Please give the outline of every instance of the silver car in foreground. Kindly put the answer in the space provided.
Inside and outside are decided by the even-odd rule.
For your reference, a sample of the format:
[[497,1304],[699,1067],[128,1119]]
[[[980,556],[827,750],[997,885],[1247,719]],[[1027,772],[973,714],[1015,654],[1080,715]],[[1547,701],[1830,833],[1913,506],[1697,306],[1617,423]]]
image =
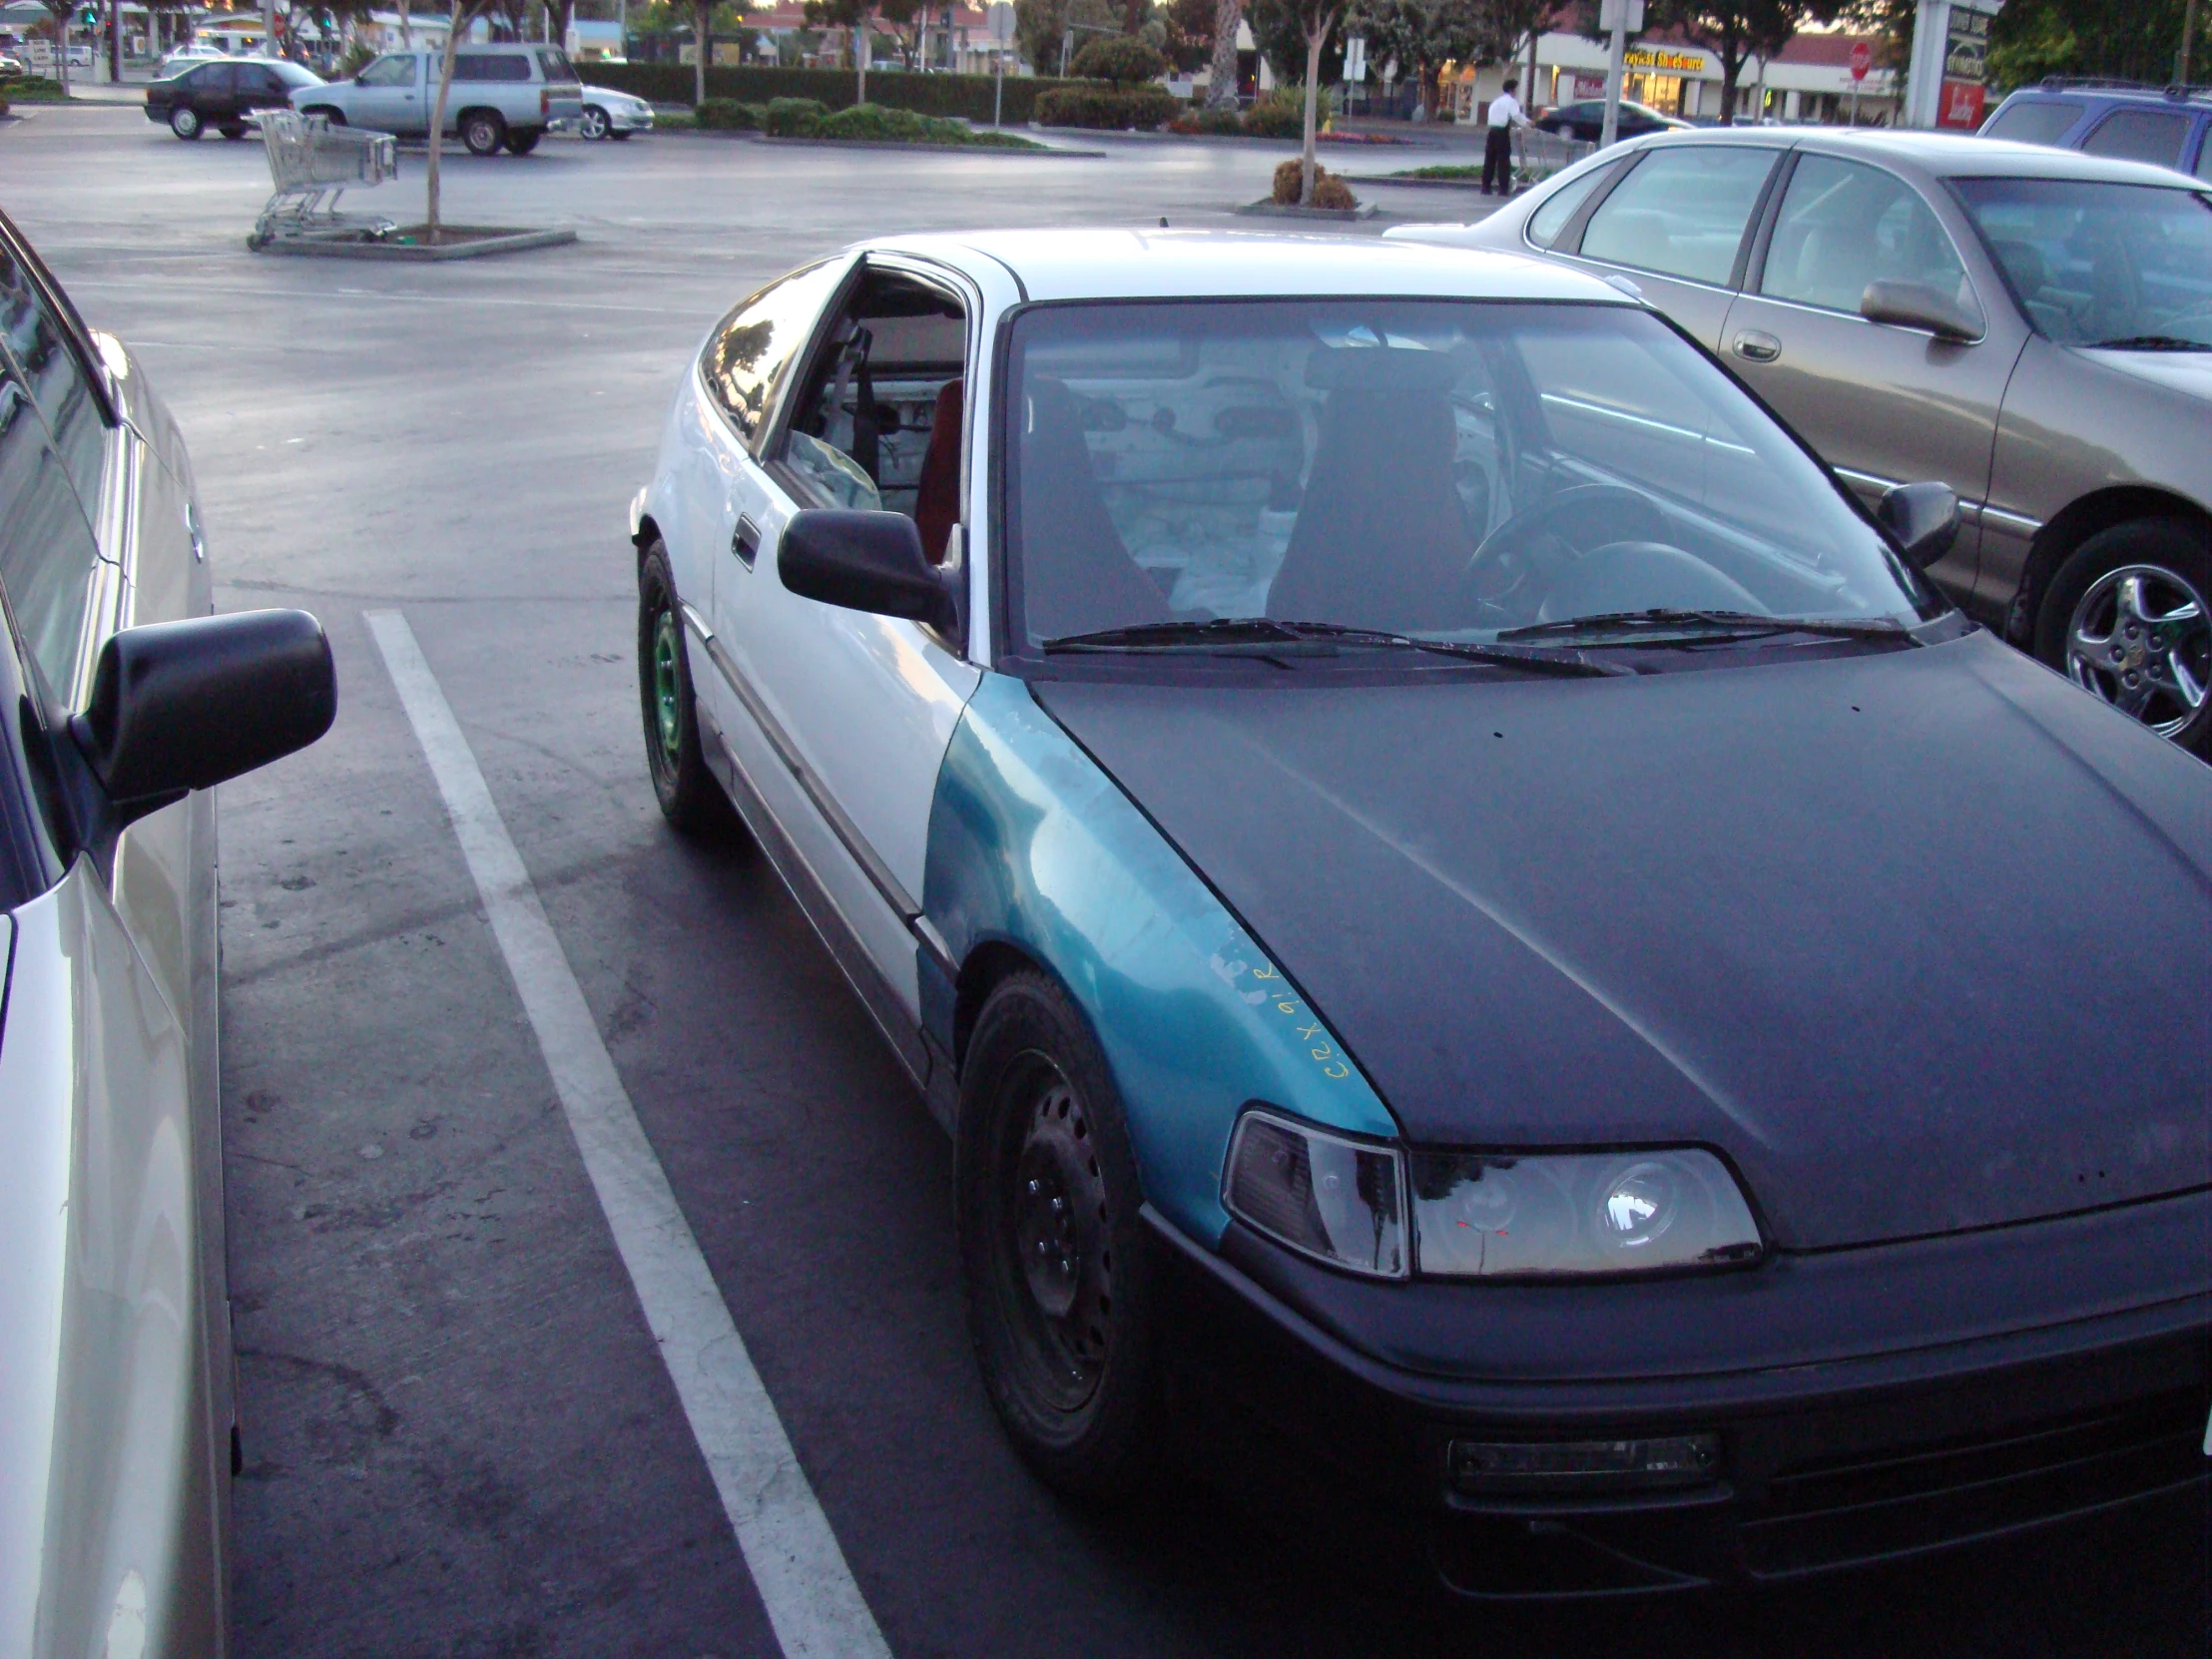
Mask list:
[[2212,759],[2212,188],[2165,169],[1972,136],[1771,127],[1647,138],[1595,156],[1477,225],[1393,228],[1389,238],[1543,253],[1625,283],[1695,336],[1792,424],[1869,503],[1905,479],[1942,479],[1959,495],[1966,522],[1950,554],[1930,572],[1969,614],[2154,729]]
[[226,1282],[218,1083],[215,784],[314,740],[333,718],[335,693],[327,644],[315,619],[291,610],[215,617],[189,462],[174,423],[119,340],[89,331],[13,228],[0,217],[0,1655],[214,1655],[225,1651],[230,1483],[239,1459]]

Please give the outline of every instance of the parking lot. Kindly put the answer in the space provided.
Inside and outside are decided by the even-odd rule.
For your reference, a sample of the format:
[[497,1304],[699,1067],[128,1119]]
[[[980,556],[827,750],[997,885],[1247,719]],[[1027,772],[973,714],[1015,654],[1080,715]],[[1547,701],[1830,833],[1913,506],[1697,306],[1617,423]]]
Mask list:
[[[950,1232],[950,1149],[768,863],[734,839],[697,846],[672,836],[654,806],[639,738],[634,570],[622,514],[651,466],[668,397],[706,326],[764,279],[878,231],[1018,224],[1235,225],[1286,147],[1108,140],[1106,158],[946,157],[661,136],[622,146],[550,142],[529,158],[447,159],[450,220],[576,227],[575,247],[435,268],[250,257],[243,242],[269,187],[258,143],[180,145],[130,107],[46,109],[0,133],[0,200],[94,322],[131,340],[193,444],[222,609],[296,604],[321,618],[337,652],[341,712],[327,741],[223,791],[224,1087],[229,1241],[247,1465],[237,1493],[234,1646],[245,1656],[629,1654],[754,1659],[780,1647],[631,1285],[416,736],[365,619],[398,612],[450,706],[662,1167],[872,1615],[898,1656],[1560,1653],[1600,1640],[1645,1652],[2174,1654],[2203,1650],[2205,1538],[2160,1514],[2004,1555],[1786,1598],[1637,1610],[1633,1620],[1435,1607],[1398,1584],[1349,1574],[1198,1470],[1140,1509],[1087,1513],[1050,1497],[1007,1450],[969,1357]],[[406,216],[420,194],[420,160],[359,204]],[[1399,213],[1459,218],[1479,197],[1383,193]]]

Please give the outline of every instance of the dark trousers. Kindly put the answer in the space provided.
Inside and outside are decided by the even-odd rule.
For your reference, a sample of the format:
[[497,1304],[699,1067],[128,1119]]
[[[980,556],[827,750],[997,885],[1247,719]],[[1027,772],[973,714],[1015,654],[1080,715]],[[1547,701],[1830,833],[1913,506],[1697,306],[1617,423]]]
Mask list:
[[1485,195],[1491,192],[1493,176],[1500,194],[1510,195],[1513,187],[1512,178],[1510,127],[1489,127],[1487,133],[1481,190]]

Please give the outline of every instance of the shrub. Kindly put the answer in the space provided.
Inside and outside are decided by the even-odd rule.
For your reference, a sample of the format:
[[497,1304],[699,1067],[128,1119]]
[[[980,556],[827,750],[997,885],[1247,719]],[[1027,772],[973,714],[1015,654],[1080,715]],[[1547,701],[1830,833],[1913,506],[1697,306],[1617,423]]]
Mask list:
[[[833,112],[856,102],[856,76],[848,70],[711,65],[706,72],[708,96],[763,105],[779,98],[811,98]],[[930,115],[956,116],[987,124],[993,113],[993,81],[989,75],[871,73],[868,80],[869,101]],[[695,94],[694,67],[670,63],[591,64],[589,81],[663,104],[691,105]],[[1054,87],[1075,84],[1050,78],[1009,75],[1003,86],[1003,117],[1008,124],[1021,125],[1033,118],[1035,98]]]
[[1036,102],[1035,119],[1040,125],[1106,130],[1153,130],[1175,117],[1183,108],[1182,102],[1160,86],[1127,89],[1103,87],[1060,87],[1041,95]]
[[1083,79],[1108,81],[1119,87],[1137,86],[1157,80],[1164,75],[1168,66],[1164,55],[1145,41],[1135,36],[1096,37],[1077,50],[1069,67],[1072,74]]
[[761,130],[768,135],[784,137],[812,137],[819,133],[829,113],[825,105],[813,99],[791,98],[775,98],[766,105],[760,123]]
[[764,112],[760,106],[727,99],[709,98],[693,110],[695,124],[702,128],[735,131],[756,131],[762,127]]
[[1207,108],[1185,113],[1169,123],[1170,131],[1187,136],[1237,136],[1244,131],[1240,114],[1235,109],[1215,109]]
[[1257,100],[1242,117],[1242,130],[1249,136],[1268,138],[1302,138],[1304,131],[1304,90],[1297,88],[1276,88]]
[[827,138],[891,142],[964,143],[972,136],[964,124],[947,118],[927,116],[908,110],[870,104],[850,106],[831,115],[821,125],[820,136]]
[[[1357,207],[1357,200],[1342,179],[1329,173],[1316,162],[1313,207],[1349,211]],[[1292,206],[1300,203],[1302,163],[1298,158],[1280,163],[1273,176],[1272,199],[1277,205]]]

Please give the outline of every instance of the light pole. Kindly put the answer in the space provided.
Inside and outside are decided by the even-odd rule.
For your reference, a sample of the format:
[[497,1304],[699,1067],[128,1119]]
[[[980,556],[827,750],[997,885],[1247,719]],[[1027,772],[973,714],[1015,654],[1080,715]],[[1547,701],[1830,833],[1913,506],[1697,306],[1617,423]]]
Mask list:
[[1600,27],[1608,32],[1608,61],[1604,113],[1600,139],[1600,148],[1611,147],[1618,139],[1619,108],[1623,93],[1626,41],[1628,34],[1641,31],[1644,25],[1644,0],[1601,0]]

